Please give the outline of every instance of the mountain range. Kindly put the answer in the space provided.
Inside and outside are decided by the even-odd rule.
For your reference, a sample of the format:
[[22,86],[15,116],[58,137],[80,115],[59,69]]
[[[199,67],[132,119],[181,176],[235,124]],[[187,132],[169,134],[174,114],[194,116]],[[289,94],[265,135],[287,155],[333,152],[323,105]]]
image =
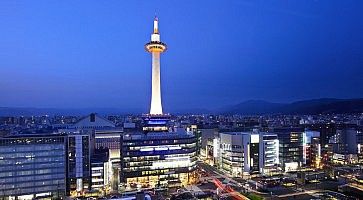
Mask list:
[[265,101],[259,100],[252,100],[243,102],[236,105],[231,106],[221,109],[219,113],[228,114],[244,114],[248,115],[255,114],[324,114],[333,113],[337,114],[348,113],[363,113],[363,98],[357,99],[344,99],[324,98],[321,99],[315,99],[300,101],[289,103],[273,103]]
[[[321,99],[315,99],[300,101],[289,103],[276,103],[260,100],[251,100],[242,102],[238,104],[214,109],[204,109],[200,108],[194,109],[182,109],[171,111],[172,114],[231,114],[252,115],[275,114],[324,114],[333,113],[337,114],[348,113],[363,113],[363,98],[353,99],[345,99],[323,98]],[[86,115],[93,112],[101,114],[128,114],[132,113],[137,114],[143,113],[141,109],[117,108],[74,108],[70,109],[62,108],[36,108],[14,107],[0,107],[0,116],[19,116],[42,115]]]

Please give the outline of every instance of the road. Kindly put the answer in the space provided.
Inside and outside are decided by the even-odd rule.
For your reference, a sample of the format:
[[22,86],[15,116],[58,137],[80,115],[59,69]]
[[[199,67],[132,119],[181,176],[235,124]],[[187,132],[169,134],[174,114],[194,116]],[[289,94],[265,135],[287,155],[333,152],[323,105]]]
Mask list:
[[254,188],[257,183],[255,181],[251,180],[244,180],[240,178],[235,178],[231,177],[223,172],[207,164],[200,162],[197,164],[203,169],[210,174],[210,176],[205,178],[207,180],[212,180],[216,178],[220,180],[225,184],[233,186],[236,190],[240,191],[244,190],[245,191],[251,192],[267,199],[290,199],[291,197],[305,199],[310,199],[318,196],[314,195],[323,191],[321,190],[315,190],[317,189],[303,191],[294,189],[291,190],[291,193],[278,195],[273,195],[269,193],[266,193],[258,191]]
[[[270,196],[270,194],[257,191],[258,190],[253,189],[253,187],[246,187],[247,180],[236,180],[223,172],[217,169],[216,168],[202,162],[199,162],[198,165],[207,172],[208,172],[210,176],[206,177],[205,179],[209,181],[213,181],[215,179],[221,180],[221,181],[224,185],[228,185],[233,187],[237,189],[235,190],[242,191],[246,191],[254,193],[258,195],[265,196]],[[249,180],[253,182],[255,181]]]

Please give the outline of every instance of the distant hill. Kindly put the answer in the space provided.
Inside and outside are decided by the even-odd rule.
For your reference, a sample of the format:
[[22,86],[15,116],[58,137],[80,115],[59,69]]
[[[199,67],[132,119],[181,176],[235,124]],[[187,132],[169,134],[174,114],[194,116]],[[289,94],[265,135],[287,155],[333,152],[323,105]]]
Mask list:
[[221,111],[221,113],[228,114],[243,114],[247,115],[260,114],[318,114],[337,113],[335,114],[344,113],[359,113],[363,112],[363,99],[341,99],[326,98],[322,99],[316,99],[300,101],[289,103],[284,104],[280,103],[273,103],[265,101],[256,100],[252,100],[244,102],[228,107]]
[[0,116],[22,116],[43,115],[71,115],[80,116],[87,115],[91,113],[96,113],[104,115],[114,115],[121,114],[138,113],[142,113],[141,109],[135,109],[129,108],[125,109],[117,108],[37,108],[17,107],[0,107]]
[[[213,110],[209,110],[200,108],[196,109],[190,109],[170,110],[171,114],[231,114],[252,115],[275,114],[317,114],[338,113],[363,113],[363,98],[359,99],[341,99],[325,98],[323,99],[317,99],[298,101],[291,103],[272,103],[267,101],[257,100],[250,100],[235,105]],[[96,113],[104,115],[129,114],[142,114],[145,109],[129,108],[75,108],[71,109],[53,108],[33,108],[11,107],[0,107],[0,116],[20,116],[43,115],[76,115],[80,116],[87,115],[90,113]]]
[[278,112],[285,106],[287,106],[285,104],[277,103],[273,103],[261,100],[250,100],[231,106],[227,107],[218,111],[221,113],[232,114],[263,114],[274,113]]

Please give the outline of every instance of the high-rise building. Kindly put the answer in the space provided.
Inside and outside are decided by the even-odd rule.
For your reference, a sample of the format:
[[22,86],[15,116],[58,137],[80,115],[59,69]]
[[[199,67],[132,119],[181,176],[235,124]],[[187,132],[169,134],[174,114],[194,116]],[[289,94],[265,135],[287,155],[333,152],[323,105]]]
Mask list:
[[6,199],[23,199],[54,198],[64,197],[66,193],[66,136],[61,134],[38,134],[34,135],[21,135],[9,136],[0,138],[0,195]]
[[78,130],[76,131],[65,132],[68,134],[67,140],[68,150],[67,154],[68,156],[68,166],[67,168],[68,172],[67,187],[67,191],[68,195],[75,196],[82,196],[91,189],[91,161],[92,143],[92,139],[95,136],[92,136],[92,132],[84,130]]

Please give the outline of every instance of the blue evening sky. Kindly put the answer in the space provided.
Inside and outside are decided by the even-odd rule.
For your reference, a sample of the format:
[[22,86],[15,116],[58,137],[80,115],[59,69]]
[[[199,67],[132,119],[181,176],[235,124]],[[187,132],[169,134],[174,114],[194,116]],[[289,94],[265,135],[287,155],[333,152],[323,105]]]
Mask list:
[[52,107],[61,108],[106,107],[129,108],[141,108],[147,112],[149,106],[151,89],[151,57],[144,49],[144,44],[149,41],[155,13],[159,16],[161,38],[168,46],[168,51],[161,56],[162,80],[162,97],[165,110],[189,108],[214,108],[232,104],[251,99],[260,99],[275,102],[290,102],[296,100],[327,97],[344,98],[363,97],[363,0],[236,0],[220,1],[206,0],[138,0],[60,1],[47,0],[25,1],[3,0],[0,3],[0,106]]

